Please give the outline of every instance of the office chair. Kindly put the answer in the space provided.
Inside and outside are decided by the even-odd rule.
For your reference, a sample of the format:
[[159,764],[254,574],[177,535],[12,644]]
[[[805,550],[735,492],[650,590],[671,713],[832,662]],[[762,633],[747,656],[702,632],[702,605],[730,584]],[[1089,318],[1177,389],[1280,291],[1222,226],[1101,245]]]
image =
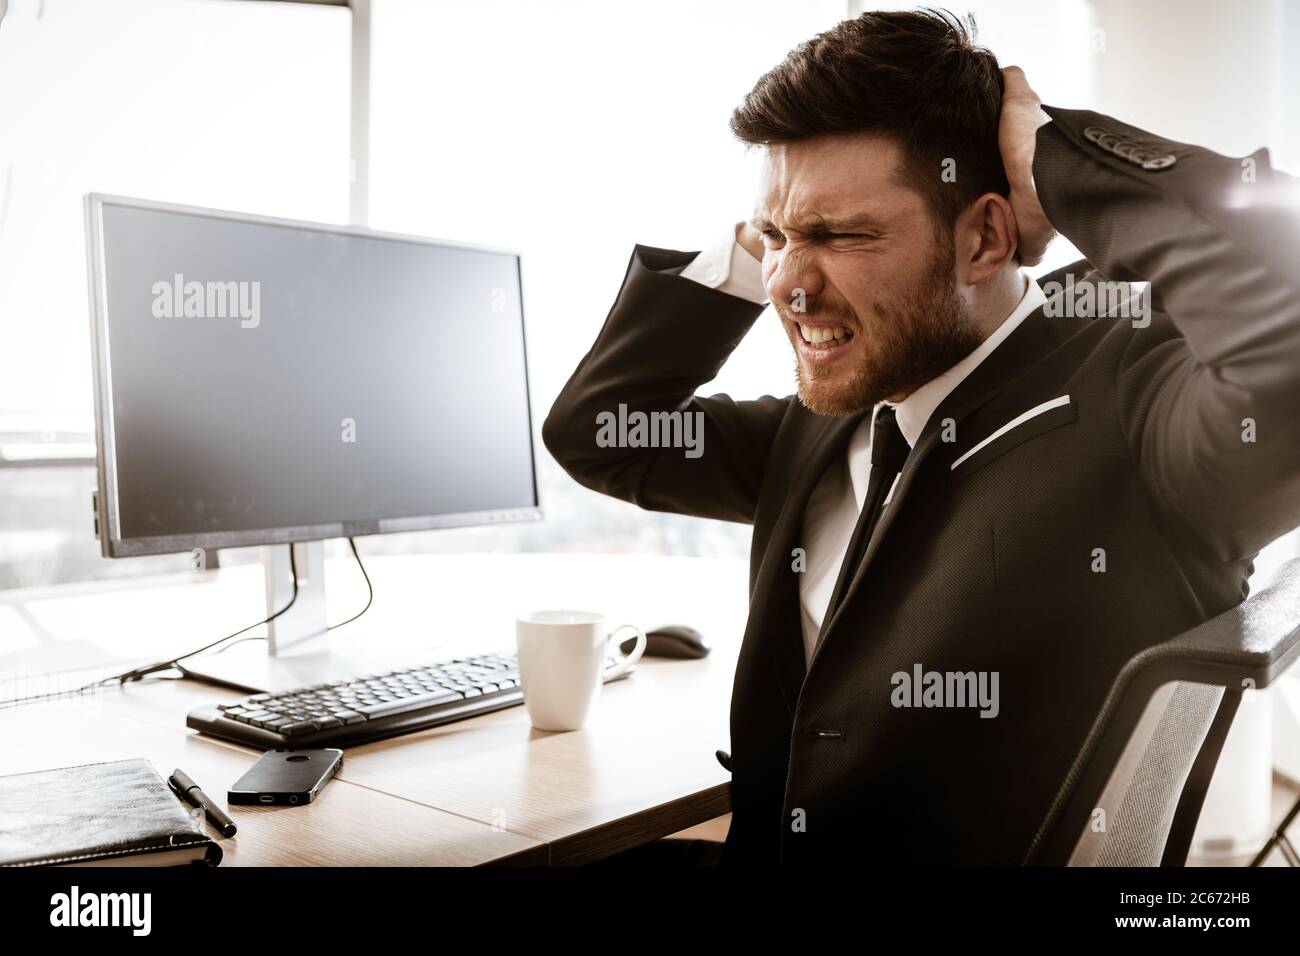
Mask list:
[[[1268,687],[1300,654],[1300,558],[1288,562],[1271,585],[1235,607],[1174,638],[1136,654],[1122,669],[1023,861],[1030,865],[1184,866],[1207,789],[1244,690]],[[1257,866],[1274,845],[1279,845],[1292,863],[1283,824],[1252,863]]]

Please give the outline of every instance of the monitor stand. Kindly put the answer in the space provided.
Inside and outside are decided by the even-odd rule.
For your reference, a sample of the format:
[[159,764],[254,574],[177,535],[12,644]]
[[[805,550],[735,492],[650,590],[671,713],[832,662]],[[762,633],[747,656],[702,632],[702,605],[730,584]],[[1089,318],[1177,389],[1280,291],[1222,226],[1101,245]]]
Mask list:
[[187,677],[251,692],[275,693],[380,672],[385,672],[433,660],[429,651],[391,645],[377,649],[370,642],[336,639],[331,641],[327,632],[323,541],[262,547],[268,617],[287,605],[293,595],[293,580],[288,551],[292,546],[297,567],[298,595],[291,608],[268,623],[266,639],[242,640],[185,661],[183,669]]

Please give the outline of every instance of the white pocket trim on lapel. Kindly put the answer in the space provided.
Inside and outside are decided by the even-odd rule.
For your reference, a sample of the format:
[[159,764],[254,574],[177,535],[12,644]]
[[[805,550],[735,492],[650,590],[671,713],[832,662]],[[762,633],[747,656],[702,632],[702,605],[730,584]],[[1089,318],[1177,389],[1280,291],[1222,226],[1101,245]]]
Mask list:
[[955,469],[965,461],[992,442],[1013,429],[1038,416],[1053,409],[1070,404],[1070,396],[1067,394],[1043,403],[1030,409],[1008,422],[956,459],[950,466],[950,471]]

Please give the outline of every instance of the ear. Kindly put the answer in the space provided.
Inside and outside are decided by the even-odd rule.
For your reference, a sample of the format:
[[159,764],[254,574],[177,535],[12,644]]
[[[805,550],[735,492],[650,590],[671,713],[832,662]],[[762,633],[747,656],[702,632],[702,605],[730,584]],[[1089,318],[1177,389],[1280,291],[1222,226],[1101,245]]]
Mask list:
[[999,194],[991,192],[979,197],[959,215],[954,225],[957,276],[965,284],[976,285],[995,275],[1015,258],[1018,240],[1017,224],[1009,201]]

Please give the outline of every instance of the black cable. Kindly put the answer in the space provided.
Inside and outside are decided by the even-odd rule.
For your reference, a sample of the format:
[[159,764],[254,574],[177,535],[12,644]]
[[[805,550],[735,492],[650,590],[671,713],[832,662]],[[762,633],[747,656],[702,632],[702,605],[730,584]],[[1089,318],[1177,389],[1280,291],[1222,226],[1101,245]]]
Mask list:
[[[235,640],[248,631],[274,621],[288,611],[296,601],[299,593],[294,546],[289,544],[289,554],[293,593],[285,606],[266,618],[192,651],[169,660],[142,666],[123,673],[106,677],[71,690],[40,694],[0,701],[0,707],[15,706],[50,699],[73,696],[116,685],[120,686],[169,669],[178,669],[184,674],[184,668],[180,666],[182,661],[224,644],[216,653],[220,653],[232,646],[247,640],[266,640],[264,635],[256,635]],[[362,609],[342,622],[328,626],[326,630],[335,630],[353,622],[366,613],[373,605],[374,589],[353,537],[348,536],[347,540],[367,587],[367,600]]]
[[295,603],[299,591],[294,550],[290,543],[289,554],[293,593],[286,605],[266,618],[192,651],[169,660],[139,667],[121,674],[113,675],[68,691],[53,692],[0,701],[0,707],[11,706],[67,696],[73,696],[115,685],[121,686],[158,672],[171,669],[180,669],[180,662],[225,643],[252,629],[269,623],[287,612]]
[[[331,631],[353,622],[366,613],[372,605],[374,596],[373,586],[353,538],[349,536],[347,540],[351,548],[353,555],[366,583],[368,594],[367,601],[364,607],[354,615],[339,623],[327,626],[327,631]],[[220,654],[241,643],[248,641],[267,640],[266,635],[254,635],[231,641],[213,654]]]
[[348,535],[347,540],[351,548],[353,555],[365,581],[368,592],[367,602],[361,610],[351,617],[339,623],[327,626],[327,630],[333,630],[344,626],[356,620],[367,612],[373,603],[374,593],[372,584],[353,538]]
[[165,662],[138,669],[125,675],[123,684],[153,671],[177,667],[182,660],[195,656],[227,642],[252,629],[269,623],[281,616],[293,607],[299,594],[294,545],[289,543],[289,560],[293,589],[291,597],[285,606],[261,621],[257,622],[199,648]]

